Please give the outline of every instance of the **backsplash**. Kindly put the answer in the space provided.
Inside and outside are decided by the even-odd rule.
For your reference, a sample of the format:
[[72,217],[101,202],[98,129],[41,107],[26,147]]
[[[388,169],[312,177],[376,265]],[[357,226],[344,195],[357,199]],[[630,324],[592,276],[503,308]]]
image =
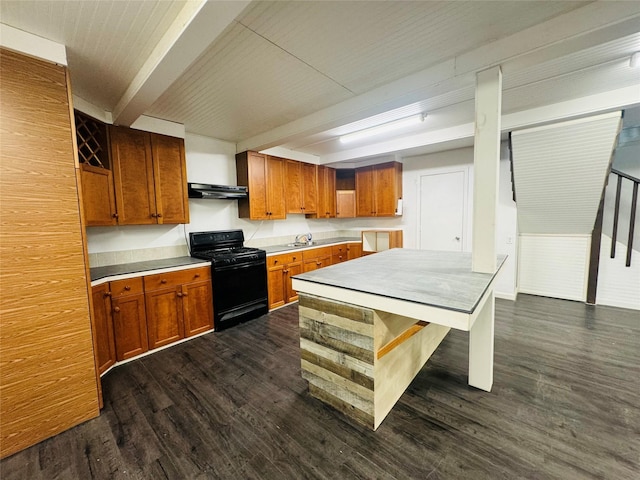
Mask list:
[[[89,261],[90,267],[99,267],[124,264],[144,261],[178,257],[190,255],[186,244],[179,245],[139,249],[95,253],[89,254]],[[244,245],[257,248],[274,245],[278,245],[290,243],[294,241],[296,235],[285,235],[287,236],[246,239]],[[313,232],[313,240],[321,240],[329,238],[341,237],[360,238],[360,230],[335,230],[324,232]]]
[[190,255],[188,249],[186,245],[179,245],[149,248],[143,249],[128,250],[104,252],[89,254],[89,261],[90,267],[98,267],[123,264],[144,261],[178,257]]

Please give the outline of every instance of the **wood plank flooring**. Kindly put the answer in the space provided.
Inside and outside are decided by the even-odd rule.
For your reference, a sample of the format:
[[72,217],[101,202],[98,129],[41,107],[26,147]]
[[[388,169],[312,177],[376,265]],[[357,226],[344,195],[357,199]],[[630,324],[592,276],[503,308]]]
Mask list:
[[495,381],[491,394],[467,386],[468,335],[452,330],[376,432],[360,426],[309,395],[306,382],[300,376],[297,303],[221,333],[213,333],[114,369],[103,379],[105,407],[101,416],[1,461],[1,479],[290,479],[313,478],[340,479],[590,479],[640,479],[640,316],[638,312],[520,294],[516,302],[496,300]]

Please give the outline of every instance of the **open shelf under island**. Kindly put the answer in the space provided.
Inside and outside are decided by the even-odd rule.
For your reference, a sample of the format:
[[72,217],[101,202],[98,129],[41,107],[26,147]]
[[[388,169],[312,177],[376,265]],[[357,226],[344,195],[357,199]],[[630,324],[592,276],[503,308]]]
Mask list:
[[293,288],[299,292],[299,315],[302,376],[308,380],[311,394],[357,421],[375,430],[386,416],[451,328],[469,331],[469,384],[490,392],[493,379],[493,315],[494,305],[493,286],[495,277],[507,256],[497,257],[495,273],[471,272],[471,253],[393,249],[293,277]]

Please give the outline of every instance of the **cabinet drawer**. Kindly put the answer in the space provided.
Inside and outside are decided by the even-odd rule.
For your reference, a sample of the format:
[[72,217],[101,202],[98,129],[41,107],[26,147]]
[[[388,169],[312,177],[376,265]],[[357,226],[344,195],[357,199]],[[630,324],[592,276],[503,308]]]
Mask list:
[[197,268],[177,271],[144,276],[144,286],[145,290],[155,290],[179,285],[196,281],[207,280],[211,279],[211,268],[209,266]]
[[301,252],[295,252],[293,253],[289,253],[276,255],[267,257],[267,268],[269,268],[301,261],[303,256]]
[[332,246],[327,247],[321,247],[303,251],[303,260],[306,261],[310,259],[313,259],[321,257],[332,257]]
[[348,250],[348,245],[346,244],[339,244],[341,245],[336,245],[332,246],[332,254],[333,256],[340,255],[346,255],[346,254]]
[[128,295],[137,294],[143,293],[143,282],[142,277],[137,277],[135,278],[126,279],[122,280],[118,280],[110,282],[110,286],[112,297],[116,297]]

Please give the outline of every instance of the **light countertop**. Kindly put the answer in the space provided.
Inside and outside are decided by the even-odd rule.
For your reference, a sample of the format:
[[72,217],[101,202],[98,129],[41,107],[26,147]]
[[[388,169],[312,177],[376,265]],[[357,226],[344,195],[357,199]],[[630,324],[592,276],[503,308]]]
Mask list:
[[366,293],[469,314],[473,312],[505,260],[507,255],[497,255],[497,267],[495,273],[480,273],[471,271],[471,253],[417,250],[409,249],[392,249],[386,251],[298,275],[292,278],[297,280]]
[[160,271],[164,272],[199,266],[211,265],[209,261],[203,260],[188,256],[162,259],[99,267],[90,268],[90,273],[92,285],[98,284],[112,278],[129,278],[133,276],[138,276],[145,272],[161,273],[155,271]]
[[361,236],[355,237],[336,237],[325,239],[313,240],[312,245],[292,246],[285,244],[257,247],[266,251],[268,255],[294,251],[305,250],[313,248],[327,246],[337,244],[354,242],[361,243]]

